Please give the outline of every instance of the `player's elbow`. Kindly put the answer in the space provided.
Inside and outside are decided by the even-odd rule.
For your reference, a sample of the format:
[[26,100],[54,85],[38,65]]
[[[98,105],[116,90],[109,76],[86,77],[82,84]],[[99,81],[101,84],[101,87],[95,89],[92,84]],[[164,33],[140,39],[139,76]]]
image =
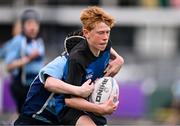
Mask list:
[[51,77],[48,77],[45,82],[45,86],[44,84],[45,89],[47,89],[49,91],[53,91],[54,87],[51,81]]
[[118,57],[118,58],[122,66],[124,63],[124,58],[121,56]]

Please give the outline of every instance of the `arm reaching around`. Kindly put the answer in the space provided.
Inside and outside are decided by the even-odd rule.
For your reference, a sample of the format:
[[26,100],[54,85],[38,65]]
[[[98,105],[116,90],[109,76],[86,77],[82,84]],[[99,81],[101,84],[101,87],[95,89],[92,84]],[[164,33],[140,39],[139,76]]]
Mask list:
[[118,102],[116,103],[113,102],[113,98],[112,96],[109,100],[102,104],[96,104],[89,102],[86,100],[82,98],[72,97],[74,98],[66,98],[65,101],[66,105],[73,108],[84,111],[96,113],[101,115],[112,114],[116,109],[118,105]]
[[112,76],[112,77],[116,75],[119,71],[124,63],[124,61],[123,57],[121,57],[112,47],[110,51],[111,53],[111,61],[110,61],[108,66],[105,70],[104,73],[105,71],[105,75],[103,76]]
[[75,86],[64,82],[58,79],[56,79],[52,77],[48,77],[45,82],[45,88],[48,90],[52,92],[59,93],[70,94],[86,98],[87,97],[88,97],[93,90],[94,89],[94,85],[89,83],[91,83],[91,80],[87,80],[82,86]]

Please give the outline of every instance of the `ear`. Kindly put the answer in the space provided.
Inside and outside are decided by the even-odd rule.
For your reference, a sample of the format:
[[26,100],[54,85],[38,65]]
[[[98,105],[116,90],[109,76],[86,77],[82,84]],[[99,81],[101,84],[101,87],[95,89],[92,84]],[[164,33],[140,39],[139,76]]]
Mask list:
[[83,34],[87,40],[89,37],[89,31],[88,30],[83,28]]

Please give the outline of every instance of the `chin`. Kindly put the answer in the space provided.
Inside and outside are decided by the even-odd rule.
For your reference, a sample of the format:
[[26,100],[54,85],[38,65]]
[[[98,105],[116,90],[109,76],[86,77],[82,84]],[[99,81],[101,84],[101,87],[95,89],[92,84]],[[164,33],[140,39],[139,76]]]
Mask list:
[[98,50],[103,51],[107,48],[105,47],[106,48],[101,48]]

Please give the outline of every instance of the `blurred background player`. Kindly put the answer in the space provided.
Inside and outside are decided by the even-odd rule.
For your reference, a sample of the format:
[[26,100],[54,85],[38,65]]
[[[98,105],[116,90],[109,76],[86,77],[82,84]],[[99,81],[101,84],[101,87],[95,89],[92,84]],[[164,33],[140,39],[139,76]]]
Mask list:
[[22,106],[24,102],[31,83],[40,70],[44,64],[43,59],[44,61],[45,52],[43,40],[39,37],[40,20],[40,16],[39,15],[35,10],[30,9],[24,11],[21,17],[22,30],[21,34],[18,35],[13,38],[12,42],[8,45],[7,49],[7,53],[5,57],[5,61],[7,65],[7,70],[11,73],[12,77],[11,91],[14,99],[16,103],[18,113],[20,113]]
[[12,39],[11,39],[4,43],[0,49],[0,58],[5,59],[5,55],[9,52],[7,52],[9,46],[13,40],[14,39],[15,39],[17,35],[19,35],[22,31],[21,21],[20,20],[16,20],[13,24],[12,29],[12,34],[11,32],[12,36]]

